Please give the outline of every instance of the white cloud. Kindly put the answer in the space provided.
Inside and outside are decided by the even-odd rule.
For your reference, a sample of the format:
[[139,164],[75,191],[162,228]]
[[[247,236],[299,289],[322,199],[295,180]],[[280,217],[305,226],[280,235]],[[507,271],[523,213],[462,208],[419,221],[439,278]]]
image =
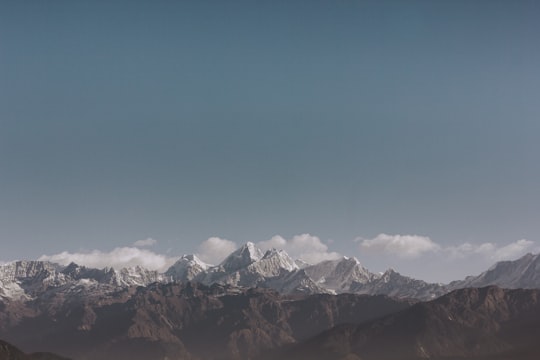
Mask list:
[[504,246],[497,249],[494,254],[494,258],[498,260],[504,260],[513,259],[520,256],[524,255],[528,251],[529,251],[534,244],[534,242],[526,239],[522,239]]
[[307,234],[295,235],[292,239],[287,240],[282,237],[277,235],[268,240],[257,243],[257,246],[263,250],[267,250],[273,248],[285,250],[288,254],[294,258],[301,259],[309,263],[314,264],[321,261],[335,259],[341,256],[339,253],[329,251],[328,246],[321,241],[318,237]]
[[202,242],[199,246],[196,255],[203,261],[210,264],[217,264],[221,262],[227,256],[237,248],[237,244],[232,241],[224,239],[217,237],[212,237]]
[[113,267],[119,269],[125,267],[129,267],[139,265],[152,270],[165,271],[175,260],[175,258],[171,258],[163,255],[157,254],[151,251],[134,247],[118,247],[109,252],[104,252],[97,250],[86,252],[71,253],[66,251],[52,255],[43,255],[37,260],[45,261],[49,261],[61,264],[66,265],[72,262],[81,265],[94,268]]
[[371,239],[357,239],[361,242],[360,247],[365,250],[390,254],[405,258],[415,258],[425,253],[438,251],[441,247],[428,237],[415,235],[390,235],[382,233]]
[[453,258],[463,259],[472,255],[479,255],[491,260],[499,261],[504,260],[513,260],[523,255],[529,251],[533,251],[534,241],[523,239],[502,246],[488,242],[477,245],[475,244],[466,243],[456,246],[451,246],[444,249]]
[[135,241],[133,244],[133,246],[138,247],[149,247],[154,245],[157,244],[157,240],[156,240],[152,238],[147,238],[147,239]]
[[471,256],[478,256],[486,259],[495,261],[506,260],[513,260],[523,255],[527,252],[539,250],[534,248],[534,242],[529,240],[522,239],[505,245],[500,245],[489,242],[479,244],[465,243],[449,246],[441,246],[426,236],[410,235],[390,235],[382,233],[371,239],[358,238],[361,249],[375,252],[393,255],[403,258],[410,259],[416,258],[429,253],[437,253],[451,260],[462,260]]

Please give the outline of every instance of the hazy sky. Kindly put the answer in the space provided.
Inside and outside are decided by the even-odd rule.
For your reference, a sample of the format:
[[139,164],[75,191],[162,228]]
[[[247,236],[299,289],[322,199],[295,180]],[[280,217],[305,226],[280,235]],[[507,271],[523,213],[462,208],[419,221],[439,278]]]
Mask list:
[[353,255],[374,272],[391,266],[405,274],[433,281],[445,281],[481,271],[496,261],[539,249],[540,222],[540,1],[315,1],[0,1],[0,260],[33,259],[65,252],[62,258],[152,262],[194,252],[210,260],[247,241],[281,245],[297,256],[313,259]]

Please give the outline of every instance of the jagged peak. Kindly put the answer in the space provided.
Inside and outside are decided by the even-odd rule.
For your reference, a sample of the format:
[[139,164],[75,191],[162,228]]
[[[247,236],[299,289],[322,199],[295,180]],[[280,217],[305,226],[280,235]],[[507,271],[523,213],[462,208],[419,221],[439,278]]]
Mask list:
[[356,265],[361,265],[360,261],[355,257],[342,256],[338,261],[350,262],[355,264]]
[[262,251],[258,248],[251,242],[247,242],[239,248],[231,253],[221,264],[225,263],[230,259],[242,257],[243,258],[248,258],[253,261],[259,260],[264,255]]
[[197,256],[194,254],[185,254],[180,257],[180,259],[176,261],[173,265],[173,267],[176,266],[180,265],[185,264],[190,266],[197,265],[205,269],[210,267],[211,265],[208,264],[203,261]]
[[274,256],[283,256],[289,258],[291,257],[289,255],[285,250],[281,249],[272,248],[266,251],[261,259],[266,258],[268,258]]
[[10,277],[17,278],[33,277],[38,273],[47,272],[52,273],[61,271],[64,267],[60,265],[52,262],[47,261],[35,260],[17,260],[0,266],[0,273],[4,273]]
[[486,272],[489,272],[497,269],[502,266],[504,266],[510,264],[516,264],[531,263],[535,261],[540,258],[540,254],[534,254],[530,252],[515,260],[505,260],[499,261],[492,265]]
[[261,250],[252,242],[246,242],[243,246],[239,248],[240,252],[243,252],[248,251],[254,260],[257,260],[261,258],[263,254],[262,255],[262,250]]
[[260,249],[256,247],[254,243],[250,242],[247,242],[224,259],[219,266],[228,271],[235,271],[241,268],[246,267],[262,258],[264,254]]

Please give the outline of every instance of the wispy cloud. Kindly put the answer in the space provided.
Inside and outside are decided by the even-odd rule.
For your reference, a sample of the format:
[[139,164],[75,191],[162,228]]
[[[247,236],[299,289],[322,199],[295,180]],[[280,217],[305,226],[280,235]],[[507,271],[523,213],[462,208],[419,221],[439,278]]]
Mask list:
[[369,251],[390,254],[405,258],[416,258],[426,253],[439,251],[441,247],[426,236],[410,235],[390,235],[382,233],[371,239],[367,239],[359,238],[360,244],[361,249]]
[[198,250],[196,254],[200,259],[207,263],[212,264],[219,264],[227,256],[237,248],[237,244],[235,242],[217,237],[211,237],[204,241],[199,245]]
[[138,247],[150,247],[156,244],[157,244],[157,240],[156,240],[152,238],[147,238],[147,239],[135,241],[133,244],[133,246]]
[[277,235],[268,240],[257,243],[257,246],[264,250],[267,250],[271,248],[283,249],[291,256],[313,264],[325,260],[329,260],[338,258],[341,256],[339,253],[330,251],[327,245],[321,241],[318,237],[308,234],[295,235],[290,241],[278,235]]
[[439,254],[450,260],[455,260],[464,259],[471,256],[480,256],[486,259],[495,261],[515,259],[527,253],[525,252],[539,250],[534,248],[534,241],[523,239],[506,244],[500,245],[488,242],[477,244],[465,243],[449,246],[443,246],[435,242],[427,236],[411,235],[390,235],[382,233],[371,239],[358,238],[356,241],[360,242],[360,250],[367,251],[395,256],[406,259],[415,259],[428,254]]
[[49,261],[65,265],[73,262],[77,264],[95,268],[101,268],[109,266],[119,269],[125,267],[129,267],[139,265],[152,270],[165,271],[175,260],[175,258],[171,258],[164,255],[158,254],[148,250],[135,247],[118,247],[109,252],[105,252],[98,250],[94,250],[86,252],[78,252],[72,253],[65,251],[57,254],[49,255],[43,255],[37,260],[45,261]]
[[445,248],[444,251],[450,255],[450,257],[460,259],[468,257],[472,255],[479,255],[491,260],[499,261],[504,260],[511,260],[521,256],[530,251],[534,251],[534,241],[522,239],[502,246],[488,242],[479,244],[464,243],[457,246],[450,246]]

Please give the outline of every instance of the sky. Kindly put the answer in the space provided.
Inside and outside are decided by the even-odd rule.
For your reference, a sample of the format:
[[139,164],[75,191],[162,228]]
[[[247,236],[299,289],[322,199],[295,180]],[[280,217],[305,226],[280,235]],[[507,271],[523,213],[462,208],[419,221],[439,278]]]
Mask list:
[[184,253],[196,253],[207,261],[217,263],[229,252],[249,240],[265,248],[276,246],[313,262],[352,255],[373,272],[392,267],[403,274],[430,281],[450,281],[483,271],[496,262],[540,251],[540,42],[539,1],[370,1],[350,0],[328,1],[115,1],[4,1],[0,2],[0,260],[43,259],[65,262],[72,260],[95,266],[140,264],[162,269]]

